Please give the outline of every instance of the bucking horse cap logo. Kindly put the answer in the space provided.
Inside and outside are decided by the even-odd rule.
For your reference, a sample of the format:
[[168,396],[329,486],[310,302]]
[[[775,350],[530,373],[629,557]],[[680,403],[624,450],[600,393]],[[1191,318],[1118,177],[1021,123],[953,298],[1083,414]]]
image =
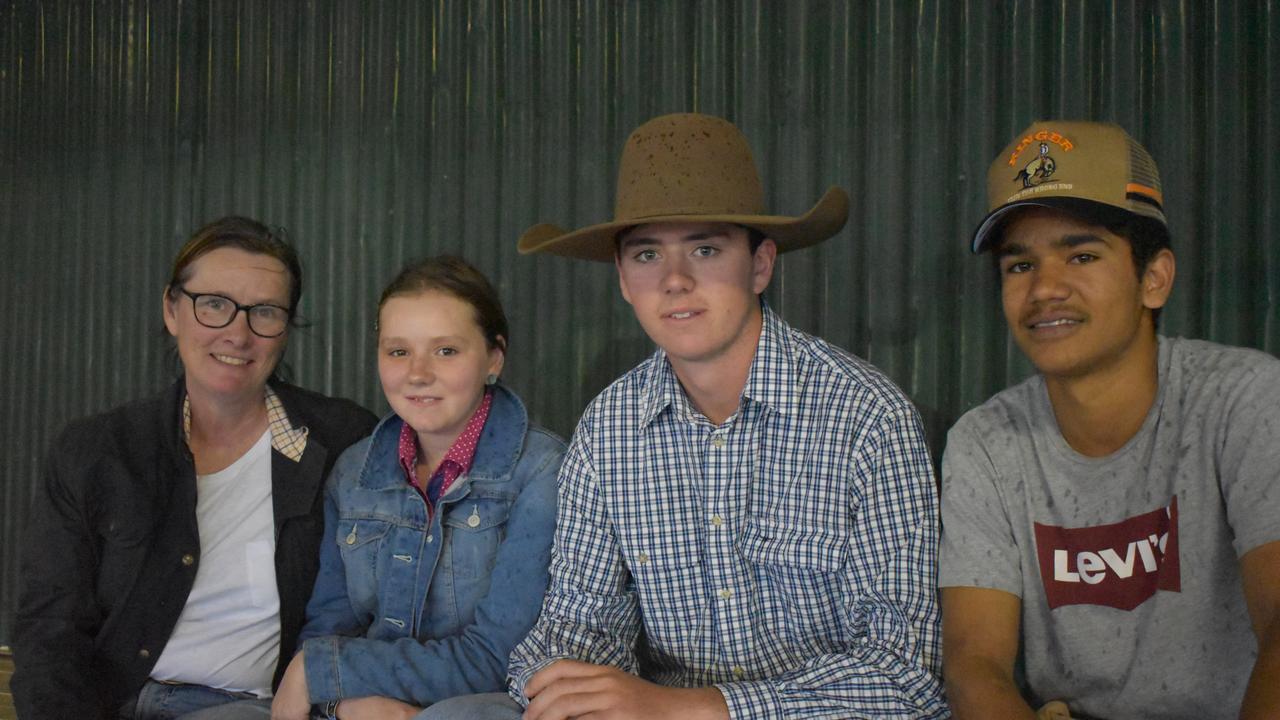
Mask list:
[[1056,169],[1056,163],[1053,157],[1049,155],[1049,143],[1039,143],[1039,155],[1031,161],[1015,176],[1014,180],[1021,180],[1023,188],[1030,188],[1045,182],[1052,176]]

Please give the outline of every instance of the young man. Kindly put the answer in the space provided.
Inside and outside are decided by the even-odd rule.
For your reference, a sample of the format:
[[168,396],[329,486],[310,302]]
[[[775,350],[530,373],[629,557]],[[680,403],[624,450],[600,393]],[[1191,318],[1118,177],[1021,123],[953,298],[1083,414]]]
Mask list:
[[545,225],[530,229],[520,241],[521,252],[549,252],[616,264],[622,294],[659,350],[596,397],[580,421],[559,479],[561,502],[547,599],[533,632],[514,652],[508,674],[528,720],[590,718],[945,717],[939,670],[936,592],[936,497],[928,453],[916,412],[902,393],[874,368],[838,349],[790,328],[759,299],[771,279],[776,253],[816,244],[837,232],[847,219],[847,196],[834,188],[803,218],[765,215],[761,185],[745,138],[728,121],[686,113],[655,118],[635,131],[623,149],[614,221],[572,232]]
[[1072,717],[1141,718],[1280,717],[1280,422],[1280,361],[1260,352],[1156,335],[1157,314],[1169,296],[1175,273],[1156,166],[1146,150],[1115,125],[1056,121],[1033,124],[994,161],[988,177],[991,211],[974,236],[973,251],[993,251],[999,264],[1004,314],[1016,342],[1040,373],[963,416],[949,435],[943,466],[943,542],[941,556],[947,689],[959,718],[1033,718],[1033,706],[1065,703]]

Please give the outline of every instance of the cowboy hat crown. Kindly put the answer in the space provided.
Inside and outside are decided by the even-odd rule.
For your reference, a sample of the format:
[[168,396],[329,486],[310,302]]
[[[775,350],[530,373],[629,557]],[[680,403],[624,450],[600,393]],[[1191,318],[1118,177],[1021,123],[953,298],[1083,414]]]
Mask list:
[[763,188],[747,140],[733,124],[713,116],[689,113],[659,116],[643,124],[630,135],[624,146],[619,168],[613,220],[572,231],[548,223],[529,228],[517,242],[521,254],[540,252],[606,262],[614,260],[614,239],[621,231],[637,225],[658,222],[727,222],[755,229],[774,240],[780,253],[815,245],[840,231],[847,219],[849,203],[847,194],[839,187],[831,187],[811,210],[798,218],[766,214]]

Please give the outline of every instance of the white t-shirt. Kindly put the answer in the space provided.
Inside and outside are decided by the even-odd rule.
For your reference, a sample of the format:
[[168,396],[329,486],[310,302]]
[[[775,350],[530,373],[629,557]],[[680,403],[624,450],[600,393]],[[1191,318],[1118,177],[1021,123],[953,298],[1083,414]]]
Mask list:
[[194,584],[176,626],[151,675],[154,680],[183,682],[270,697],[272,677],[278,660],[280,641],[279,600],[274,563],[275,546],[271,481],[271,433],[269,428],[248,452],[222,471],[197,477],[197,517],[201,554]]

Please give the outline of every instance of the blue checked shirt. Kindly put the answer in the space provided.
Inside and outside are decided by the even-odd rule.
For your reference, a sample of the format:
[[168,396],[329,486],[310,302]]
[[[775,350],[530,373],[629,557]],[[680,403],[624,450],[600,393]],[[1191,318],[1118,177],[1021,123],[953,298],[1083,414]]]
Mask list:
[[738,410],[718,428],[692,407],[661,350],[599,394],[583,414],[559,477],[559,516],[550,569],[551,584],[536,626],[513,653],[509,669],[512,695],[525,704],[524,686],[534,673],[561,657],[614,666],[666,686],[717,686],[734,718],[947,717],[941,686],[936,571],[938,509],[932,467],[916,412],[900,390],[869,364],[789,327],[766,307],[763,331]]

